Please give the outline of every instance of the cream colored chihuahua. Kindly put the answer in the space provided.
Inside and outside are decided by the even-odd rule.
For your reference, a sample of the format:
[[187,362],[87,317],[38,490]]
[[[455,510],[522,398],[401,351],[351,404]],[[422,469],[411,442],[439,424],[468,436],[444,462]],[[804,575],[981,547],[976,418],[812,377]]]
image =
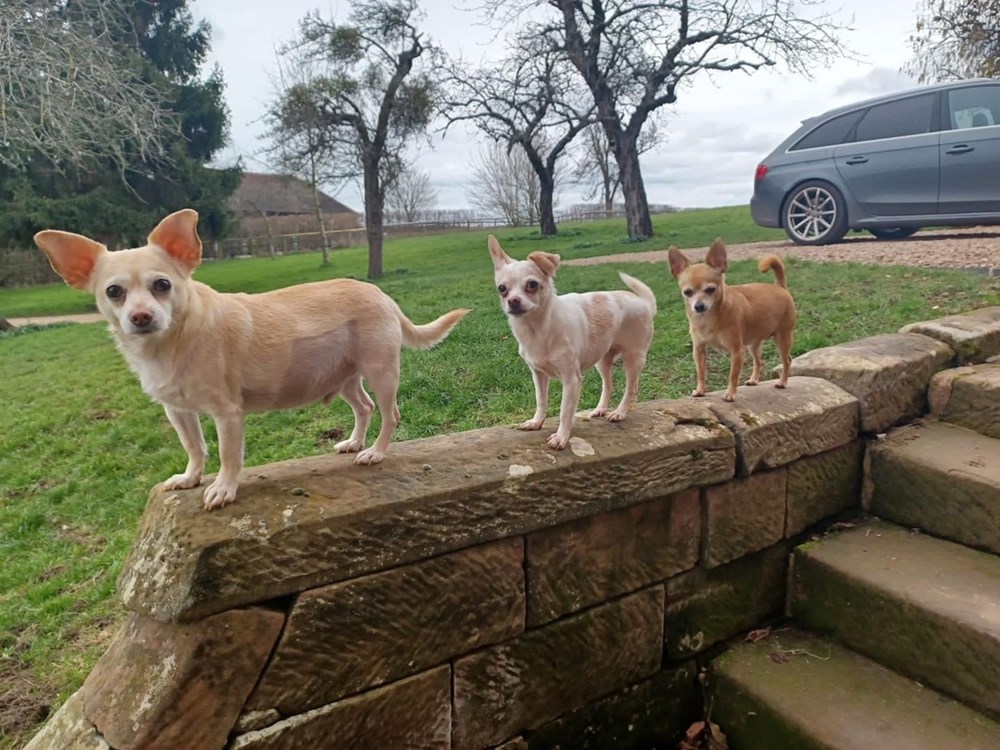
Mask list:
[[[414,325],[391,298],[374,285],[346,279],[315,282],[258,294],[224,294],[190,278],[201,261],[202,244],[197,232],[198,213],[187,208],[164,218],[148,237],[147,246],[114,252],[87,237],[59,231],[42,231],[34,237],[56,271],[69,285],[95,294],[98,307],[108,320],[119,348],[149,396],[162,404],[189,458],[185,471],[166,480],[164,489],[193,488],[201,483],[207,452],[198,414],[211,414],[217,427],[221,468],[204,493],[205,509],[221,508],[235,499],[243,461],[245,413],[296,407],[341,395],[353,409],[355,423],[350,438],[335,445],[336,452],[358,452],[355,464],[375,464],[383,459],[398,421],[397,396],[401,345],[425,349],[443,340],[468,310],[453,310],[427,325]],[[362,451],[375,405],[361,384],[364,378],[372,389],[383,419],[375,445]]]
[[706,394],[707,349],[709,345],[725,349],[731,356],[730,374],[724,400],[733,402],[745,359],[744,348],[749,349],[753,359],[753,372],[746,385],[754,386],[760,382],[762,362],[760,350],[763,342],[773,337],[782,360],[782,374],[776,387],[785,389],[789,375],[793,337],[797,314],[794,301],[787,289],[785,268],[779,257],[767,254],[759,262],[759,272],[774,271],[776,284],[755,283],[733,286],[725,285],[725,273],[728,266],[726,246],[718,237],[710,248],[703,263],[693,264],[675,247],[669,247],[668,257],[670,268],[682,291],[694,349],[697,383],[693,396],[700,397]]
[[[554,377],[562,383],[563,389],[558,430],[547,439],[548,445],[555,449],[565,449],[570,439],[574,417],[579,401],[584,370],[595,366],[602,378],[602,391],[598,405],[591,413],[592,417],[605,416],[611,422],[624,421],[630,405],[637,395],[639,379],[652,338],[656,299],[650,288],[640,281],[623,273],[619,275],[632,292],[618,291],[557,295],[553,280],[561,257],[542,252],[531,252],[525,261],[515,261],[506,254],[495,237],[491,235],[487,242],[494,263],[496,288],[519,346],[519,353],[531,369],[535,387],[536,409],[534,416],[519,426],[520,430],[540,430],[547,415],[549,380]],[[617,407],[608,413],[612,389],[612,365],[618,357],[622,358],[626,376],[625,392]]]

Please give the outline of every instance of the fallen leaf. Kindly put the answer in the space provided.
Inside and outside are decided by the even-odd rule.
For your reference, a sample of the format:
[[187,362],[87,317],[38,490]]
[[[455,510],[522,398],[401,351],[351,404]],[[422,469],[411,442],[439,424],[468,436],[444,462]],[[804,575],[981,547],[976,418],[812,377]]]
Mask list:
[[768,637],[771,633],[771,627],[764,627],[766,628],[757,629],[750,631],[747,635],[745,639],[747,642],[756,643]]

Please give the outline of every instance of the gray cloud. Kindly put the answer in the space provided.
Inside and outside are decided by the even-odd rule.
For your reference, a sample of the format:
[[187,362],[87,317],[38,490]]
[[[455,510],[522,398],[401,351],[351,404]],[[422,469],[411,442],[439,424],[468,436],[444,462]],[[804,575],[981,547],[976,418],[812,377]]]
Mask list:
[[837,86],[833,93],[839,96],[857,95],[866,96],[877,96],[911,88],[916,85],[916,81],[900,71],[885,67],[873,67],[864,75],[847,79]]

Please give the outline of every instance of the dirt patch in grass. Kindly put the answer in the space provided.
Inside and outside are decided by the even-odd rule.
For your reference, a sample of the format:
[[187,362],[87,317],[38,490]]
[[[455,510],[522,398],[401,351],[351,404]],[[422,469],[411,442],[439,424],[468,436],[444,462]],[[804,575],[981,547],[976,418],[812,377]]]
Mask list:
[[20,742],[29,739],[39,725],[47,719],[58,695],[58,690],[52,685],[40,679],[29,670],[13,660],[5,660],[0,666],[0,745],[9,739],[14,740],[14,746],[19,746]]

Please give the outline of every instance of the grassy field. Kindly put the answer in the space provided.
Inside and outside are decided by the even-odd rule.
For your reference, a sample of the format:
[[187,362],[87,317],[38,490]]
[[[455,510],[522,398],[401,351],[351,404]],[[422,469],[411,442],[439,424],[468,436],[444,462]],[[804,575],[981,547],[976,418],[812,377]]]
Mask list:
[[[0,336],[0,377],[4,401],[0,416],[0,683],[0,749],[17,747],[50,710],[79,686],[123,616],[113,585],[152,485],[184,467],[184,455],[160,407],[148,402],[101,324],[26,329]],[[379,283],[417,323],[460,305],[474,310],[442,345],[430,351],[406,351],[403,357],[398,440],[498,424],[514,424],[530,416],[533,408],[532,384],[492,289],[492,270],[483,232],[395,241],[386,246],[387,277]],[[789,261],[789,283],[801,310],[795,353],[896,328],[904,323],[1000,302],[1000,282],[967,273]],[[622,269],[649,283],[660,301],[654,343],[640,389],[640,399],[684,397],[693,386],[694,374],[681,299],[664,263],[561,268],[557,283],[562,292],[622,287],[616,272]],[[678,244],[683,247],[704,246],[719,233],[732,243],[776,236],[751,225],[746,207],[657,217],[657,238],[638,246],[625,241],[623,224],[611,222],[570,226],[556,239],[541,241],[528,230],[501,230],[500,239],[515,258],[538,246],[573,257]],[[329,430],[351,430],[351,413],[343,402],[248,418],[246,461],[250,465],[330,451]],[[196,276],[222,290],[256,291],[338,275],[364,274],[364,251],[336,252],[332,268],[320,268],[318,254],[207,264]],[[63,286],[0,291],[0,315],[9,317],[92,310],[91,298]],[[731,284],[760,278],[751,262],[741,262],[730,269]],[[711,360],[711,388],[722,387],[727,363],[718,356]],[[599,377],[587,375],[584,405],[597,401]],[[217,468],[213,427],[207,422],[211,472]],[[769,365],[776,361],[772,344],[765,347]],[[618,395],[623,375],[616,370]]]

